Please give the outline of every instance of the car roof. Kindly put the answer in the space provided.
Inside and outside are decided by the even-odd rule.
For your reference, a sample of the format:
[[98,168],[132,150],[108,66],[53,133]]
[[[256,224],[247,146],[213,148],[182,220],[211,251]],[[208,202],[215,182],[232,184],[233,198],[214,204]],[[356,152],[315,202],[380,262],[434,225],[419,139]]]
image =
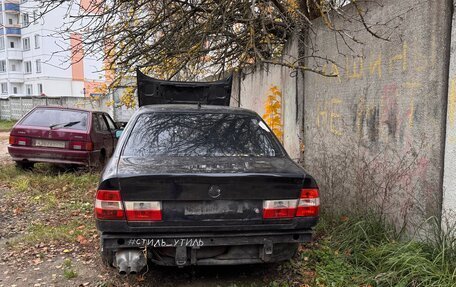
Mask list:
[[185,112],[206,113],[225,113],[242,114],[257,115],[257,113],[251,110],[246,109],[237,107],[226,106],[208,105],[184,104],[166,104],[164,105],[147,105],[140,107],[138,113],[163,112],[171,112],[181,113]]
[[105,113],[107,112],[101,111],[88,110],[86,109],[76,108],[60,106],[51,106],[53,105],[47,106],[40,106],[42,105],[34,107],[34,109],[40,108],[53,109],[66,110],[73,111],[77,111],[93,113]]

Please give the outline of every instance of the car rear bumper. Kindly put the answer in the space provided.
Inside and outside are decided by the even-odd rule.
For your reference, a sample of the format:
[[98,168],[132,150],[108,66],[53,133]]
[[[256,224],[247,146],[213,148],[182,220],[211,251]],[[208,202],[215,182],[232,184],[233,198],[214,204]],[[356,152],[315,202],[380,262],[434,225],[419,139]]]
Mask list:
[[94,152],[87,151],[69,150],[65,150],[57,148],[49,148],[17,146],[12,146],[8,146],[8,151],[14,161],[18,161],[41,162],[51,163],[66,164],[89,165],[95,157],[94,156]]
[[124,233],[128,234],[141,233],[176,233],[199,232],[229,232],[233,230],[247,232],[252,231],[259,232],[264,231],[285,230],[311,230],[317,223],[320,217],[296,217],[292,219],[261,221],[263,220],[249,222],[235,221],[226,221],[222,222],[212,221],[206,221],[190,222],[186,221],[178,222],[128,222],[124,220],[96,220],[96,225],[98,230],[103,233]]
[[294,230],[292,231],[237,232],[209,233],[152,233],[126,234],[102,233],[101,238],[103,253],[113,260],[116,251],[123,249],[138,249],[147,250],[148,256],[154,264],[170,266],[199,265],[218,265],[249,264],[281,261],[290,259],[296,252],[299,243],[312,241],[312,230]]

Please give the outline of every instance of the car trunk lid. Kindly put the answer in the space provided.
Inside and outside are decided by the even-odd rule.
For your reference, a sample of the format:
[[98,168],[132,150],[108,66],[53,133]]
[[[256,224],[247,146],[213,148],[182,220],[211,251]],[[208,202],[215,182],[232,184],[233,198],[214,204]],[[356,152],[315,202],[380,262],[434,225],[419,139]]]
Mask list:
[[86,143],[91,141],[88,134],[89,118],[89,112],[85,111],[61,108],[41,107],[37,107],[28,113],[13,129],[10,134],[12,138],[10,141],[14,146],[16,137],[21,138],[20,143],[25,142],[29,146],[34,146],[46,148],[64,148],[83,147]]
[[[273,199],[298,199],[305,174],[292,162],[286,157],[274,158],[226,158],[169,157],[148,159],[126,158],[119,159],[118,174],[121,196],[124,201],[136,202],[147,201],[160,201],[162,209],[162,221],[167,223],[228,222],[258,223],[262,218],[263,201]],[[129,222],[134,225],[138,223]]]
[[50,129],[49,127],[29,126],[25,126],[19,125],[14,128],[11,133],[11,136],[21,137],[25,137],[30,139],[30,145],[33,146],[45,147],[54,148],[69,148],[70,142],[75,141],[90,141],[90,140],[86,131],[75,130],[65,129]]

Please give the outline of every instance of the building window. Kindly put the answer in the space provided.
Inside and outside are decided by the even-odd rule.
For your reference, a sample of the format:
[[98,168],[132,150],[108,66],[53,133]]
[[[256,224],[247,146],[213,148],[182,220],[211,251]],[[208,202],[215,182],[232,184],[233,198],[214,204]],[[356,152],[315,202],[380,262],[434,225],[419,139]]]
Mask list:
[[6,72],[6,60],[1,60],[0,63],[0,72]]
[[26,61],[25,63],[24,61],[25,69],[25,73],[29,73],[28,74],[32,73],[32,66],[31,61]]
[[35,48],[36,49],[40,48],[40,44],[41,38],[40,40],[40,35],[36,34],[35,36],[34,34]]
[[26,84],[25,87],[26,91],[26,95],[29,96],[31,96],[33,93],[33,86],[30,84]]
[[24,13],[22,16],[23,24],[23,26],[28,26],[30,23],[29,19],[29,15],[28,13]]
[[10,18],[9,17],[8,22],[10,25],[13,25],[13,20],[14,19]]
[[5,48],[5,44],[4,37],[2,36],[0,36],[0,50],[4,50]]
[[16,66],[17,65],[13,64],[11,66],[11,71],[16,71]]
[[37,16],[37,12],[35,9],[33,12],[33,24],[37,24],[38,22],[37,23],[38,17]]
[[10,48],[15,48],[15,43],[14,42],[10,42]]
[[17,94],[18,92],[18,91],[17,87],[13,87],[13,94]]
[[42,60],[38,59],[36,61],[36,71],[37,73],[41,73],[42,72],[41,65],[41,61]]
[[8,92],[8,84],[6,83],[1,83],[1,93],[3,94],[7,94]]
[[41,83],[38,83],[37,86],[38,95],[42,95],[43,93],[43,87]]
[[24,38],[23,41],[23,50],[26,51],[30,50],[30,38],[28,37],[26,38]]

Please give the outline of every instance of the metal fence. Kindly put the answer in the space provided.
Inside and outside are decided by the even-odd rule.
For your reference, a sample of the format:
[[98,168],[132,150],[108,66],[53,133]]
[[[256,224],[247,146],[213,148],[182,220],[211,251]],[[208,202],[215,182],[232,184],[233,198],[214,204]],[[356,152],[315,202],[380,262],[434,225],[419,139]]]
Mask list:
[[28,96],[26,97],[9,97],[4,99],[0,99],[0,120],[18,120],[20,118],[34,107],[39,106],[58,106],[74,108],[80,108],[88,110],[95,110],[107,112],[112,116],[115,121],[128,121],[134,111],[134,110],[123,107],[119,107],[117,104],[109,105],[113,98],[109,96],[102,97],[98,99],[91,98],[69,97],[38,97]]

